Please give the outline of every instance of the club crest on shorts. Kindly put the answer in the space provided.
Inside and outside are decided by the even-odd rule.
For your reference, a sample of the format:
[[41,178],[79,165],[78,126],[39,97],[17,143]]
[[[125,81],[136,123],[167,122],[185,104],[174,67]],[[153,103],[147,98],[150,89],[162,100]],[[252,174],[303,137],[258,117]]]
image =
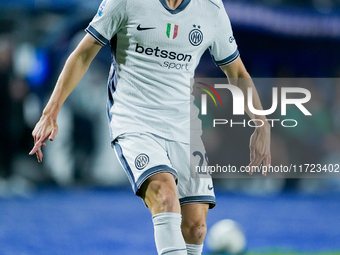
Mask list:
[[146,166],[149,162],[149,158],[146,154],[142,153],[138,155],[135,160],[135,167],[139,170],[141,170],[146,167]]
[[199,26],[193,25],[194,29],[191,30],[189,34],[189,39],[190,43],[194,46],[198,46],[202,43],[203,39],[203,34],[201,30],[199,29],[202,28],[198,25]]

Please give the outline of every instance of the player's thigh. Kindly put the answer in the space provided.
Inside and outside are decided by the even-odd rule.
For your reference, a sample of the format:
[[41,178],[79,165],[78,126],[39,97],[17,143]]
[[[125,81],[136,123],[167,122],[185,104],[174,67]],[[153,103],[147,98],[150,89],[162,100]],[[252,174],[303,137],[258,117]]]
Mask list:
[[144,182],[154,175],[161,173],[168,173],[167,177],[172,178],[173,183],[178,180],[177,170],[173,168],[164,147],[162,140],[155,137],[150,134],[144,133],[129,133],[119,136],[114,143],[114,147],[121,164],[127,175],[134,191],[136,195],[141,196],[141,188]]

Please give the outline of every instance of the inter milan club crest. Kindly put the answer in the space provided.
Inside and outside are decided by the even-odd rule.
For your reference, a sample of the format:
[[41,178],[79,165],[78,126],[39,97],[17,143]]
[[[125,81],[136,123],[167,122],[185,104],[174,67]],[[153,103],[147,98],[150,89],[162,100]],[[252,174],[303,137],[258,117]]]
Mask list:
[[179,26],[174,24],[168,23],[167,24],[166,34],[169,39],[172,40],[176,38],[178,34],[178,28]]
[[135,159],[135,165],[138,170],[141,170],[146,167],[146,166],[149,162],[149,158],[146,154],[142,153],[138,155]]
[[200,29],[200,26],[193,25],[194,29],[191,30],[189,34],[189,39],[190,43],[194,46],[197,46],[201,44],[203,40],[203,34]]

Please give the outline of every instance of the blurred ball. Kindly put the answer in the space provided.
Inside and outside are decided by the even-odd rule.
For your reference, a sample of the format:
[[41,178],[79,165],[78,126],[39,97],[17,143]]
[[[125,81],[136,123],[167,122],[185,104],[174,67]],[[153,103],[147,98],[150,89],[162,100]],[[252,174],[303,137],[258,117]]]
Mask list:
[[212,226],[208,232],[206,241],[208,246],[212,252],[217,253],[225,253],[234,255],[239,254],[244,254],[246,247],[246,240],[245,236],[238,223],[230,219],[225,219],[220,221],[219,221]]

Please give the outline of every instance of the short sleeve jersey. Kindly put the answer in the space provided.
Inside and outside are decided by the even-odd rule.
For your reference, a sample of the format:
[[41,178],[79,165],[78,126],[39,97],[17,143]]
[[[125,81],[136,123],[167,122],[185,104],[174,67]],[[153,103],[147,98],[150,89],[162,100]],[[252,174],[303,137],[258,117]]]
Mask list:
[[198,110],[190,114],[190,105],[193,104],[191,79],[202,55],[206,49],[210,49],[211,55],[218,66],[228,65],[238,58],[239,54],[233,35],[230,22],[221,0],[184,0],[176,10],[170,9],[164,0],[104,0],[101,4],[96,15],[85,30],[96,39],[102,45],[110,44],[112,55],[112,64],[108,81],[108,95],[107,108],[111,137],[112,141],[121,134],[128,132],[149,132],[167,139],[186,143],[190,143],[190,118],[198,121]]

